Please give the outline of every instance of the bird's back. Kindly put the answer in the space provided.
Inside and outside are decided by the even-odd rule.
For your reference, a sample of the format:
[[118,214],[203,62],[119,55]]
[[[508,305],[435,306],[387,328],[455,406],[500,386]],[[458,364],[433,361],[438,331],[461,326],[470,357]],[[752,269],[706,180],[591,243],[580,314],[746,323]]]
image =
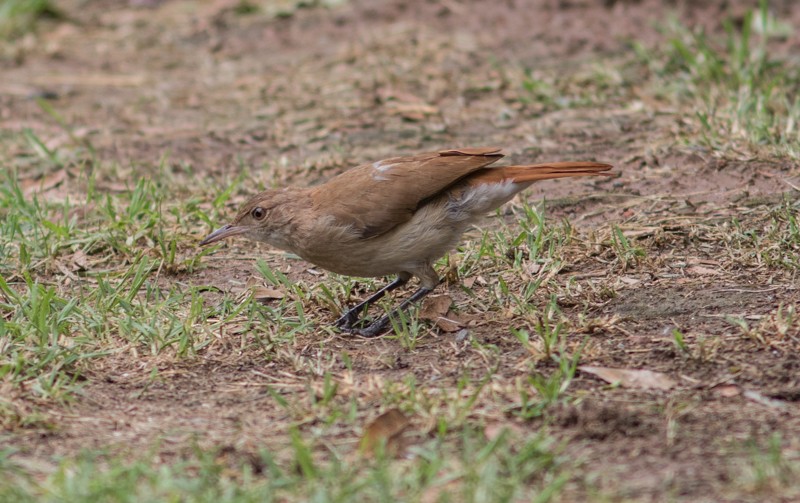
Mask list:
[[397,157],[358,166],[347,171],[318,187],[311,193],[314,206],[332,217],[343,225],[350,226],[364,239],[378,236],[411,219],[414,213],[427,201],[434,198],[461,179],[503,157],[498,148],[473,148],[429,153],[403,157]]

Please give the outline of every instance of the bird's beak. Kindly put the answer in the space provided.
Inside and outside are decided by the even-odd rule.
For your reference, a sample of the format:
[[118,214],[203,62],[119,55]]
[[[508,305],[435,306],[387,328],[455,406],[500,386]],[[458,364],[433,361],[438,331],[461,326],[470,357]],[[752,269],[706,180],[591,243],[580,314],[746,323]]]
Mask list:
[[207,236],[204,240],[199,243],[199,246],[205,246],[217,242],[226,238],[242,234],[248,231],[247,227],[241,226],[235,226],[228,224],[216,230]]

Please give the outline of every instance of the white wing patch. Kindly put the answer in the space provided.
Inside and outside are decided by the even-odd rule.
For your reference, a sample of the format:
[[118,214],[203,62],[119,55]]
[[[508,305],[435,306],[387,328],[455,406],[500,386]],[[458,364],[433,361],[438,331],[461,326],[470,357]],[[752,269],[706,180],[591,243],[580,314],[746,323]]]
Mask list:
[[372,177],[374,180],[381,181],[387,181],[391,178],[389,178],[383,174],[392,170],[397,164],[389,162],[384,160],[382,161],[378,161],[373,163],[373,167],[375,171],[373,172]]

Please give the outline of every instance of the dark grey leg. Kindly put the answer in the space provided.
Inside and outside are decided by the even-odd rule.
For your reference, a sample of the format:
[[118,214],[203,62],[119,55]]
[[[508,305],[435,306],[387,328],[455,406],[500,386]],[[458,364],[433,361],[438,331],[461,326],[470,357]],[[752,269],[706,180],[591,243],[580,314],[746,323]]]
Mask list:
[[402,286],[408,282],[409,278],[402,275],[376,292],[368,298],[355,306],[343,314],[340,318],[336,320],[335,325],[340,328],[349,329],[358,319],[360,314],[372,304],[383,297],[389,292]]
[[383,316],[365,328],[359,328],[351,329],[351,332],[366,338],[370,338],[375,337],[384,332],[391,322],[391,318],[407,308],[411,304],[416,302],[424,297],[433,290],[429,288],[421,287],[407,299],[402,302],[398,307],[388,314]]

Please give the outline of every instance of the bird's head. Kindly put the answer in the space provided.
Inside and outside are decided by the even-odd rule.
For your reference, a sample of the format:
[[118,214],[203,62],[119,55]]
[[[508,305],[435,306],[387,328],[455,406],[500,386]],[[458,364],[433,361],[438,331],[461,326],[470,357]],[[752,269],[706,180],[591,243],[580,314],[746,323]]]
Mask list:
[[286,212],[282,210],[286,202],[291,200],[291,195],[286,191],[267,190],[254,196],[242,205],[232,222],[216,230],[207,236],[204,240],[200,242],[200,246],[208,245],[227,238],[241,235],[249,239],[275,244],[278,239],[276,235],[287,223]]

